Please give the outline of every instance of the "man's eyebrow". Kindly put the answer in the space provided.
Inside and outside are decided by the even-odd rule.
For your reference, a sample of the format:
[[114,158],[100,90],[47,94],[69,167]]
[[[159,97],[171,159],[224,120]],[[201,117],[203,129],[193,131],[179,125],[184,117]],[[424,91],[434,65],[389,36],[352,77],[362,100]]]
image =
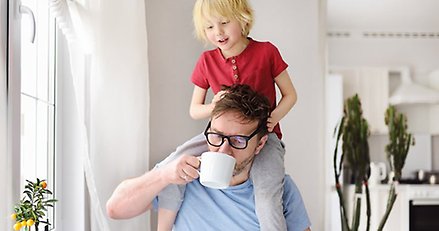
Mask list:
[[224,132],[219,131],[211,127],[211,132],[212,132],[222,135],[231,137],[232,136],[240,136],[240,137],[244,136],[248,136],[249,135],[239,134],[233,134],[225,135]]
[[219,134],[223,134],[223,132],[222,132],[211,127],[210,126],[211,131]]

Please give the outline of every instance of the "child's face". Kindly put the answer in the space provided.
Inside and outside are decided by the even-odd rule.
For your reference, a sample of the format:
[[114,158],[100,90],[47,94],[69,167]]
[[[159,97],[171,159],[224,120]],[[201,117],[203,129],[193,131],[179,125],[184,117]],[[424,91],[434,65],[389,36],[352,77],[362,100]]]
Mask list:
[[242,51],[246,44],[245,42],[246,40],[245,36],[242,35],[242,29],[240,24],[237,20],[220,17],[211,17],[207,19],[205,29],[206,36],[210,43],[215,46],[220,48],[223,54],[226,58],[237,55]]

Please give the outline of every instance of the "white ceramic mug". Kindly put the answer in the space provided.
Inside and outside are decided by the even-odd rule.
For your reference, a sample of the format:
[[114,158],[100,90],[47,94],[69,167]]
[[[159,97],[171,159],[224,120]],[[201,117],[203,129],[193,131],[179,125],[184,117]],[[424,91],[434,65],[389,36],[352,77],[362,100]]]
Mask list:
[[223,189],[229,187],[233,173],[236,161],[232,156],[223,153],[215,152],[206,152],[201,155],[200,178],[200,183],[207,187],[218,189]]

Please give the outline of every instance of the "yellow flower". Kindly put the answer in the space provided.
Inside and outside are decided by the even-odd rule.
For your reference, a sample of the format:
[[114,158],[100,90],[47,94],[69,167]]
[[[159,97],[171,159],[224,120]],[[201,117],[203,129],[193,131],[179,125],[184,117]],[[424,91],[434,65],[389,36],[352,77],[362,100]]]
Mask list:
[[18,214],[14,213],[13,214],[12,213],[10,217],[12,220],[16,220],[17,215]]
[[18,222],[13,226],[14,230],[18,230],[22,227],[20,222]]
[[29,226],[29,227],[33,225],[34,223],[35,222],[31,219],[30,218],[27,222],[27,226]]
[[26,225],[26,220],[22,220],[24,221],[21,221],[21,227],[27,226]]

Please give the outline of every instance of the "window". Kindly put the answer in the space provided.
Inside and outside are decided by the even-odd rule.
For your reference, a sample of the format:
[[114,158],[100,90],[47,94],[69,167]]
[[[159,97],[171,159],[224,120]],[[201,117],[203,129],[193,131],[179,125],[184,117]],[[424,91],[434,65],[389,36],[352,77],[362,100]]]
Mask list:
[[[55,181],[54,177],[55,163],[54,159],[55,143],[55,115],[56,111],[55,88],[55,69],[54,65],[55,55],[55,24],[54,19],[50,17],[49,4],[49,0],[22,0],[18,10],[21,12],[19,48],[20,46],[19,63],[21,83],[20,90],[20,102],[21,106],[20,115],[20,123],[21,127],[20,136],[20,151],[21,155],[20,172],[20,179],[21,191],[23,191],[26,178],[34,181],[36,178],[45,179],[49,182],[48,188],[54,192]],[[49,214],[49,219],[54,222],[52,210]]]

